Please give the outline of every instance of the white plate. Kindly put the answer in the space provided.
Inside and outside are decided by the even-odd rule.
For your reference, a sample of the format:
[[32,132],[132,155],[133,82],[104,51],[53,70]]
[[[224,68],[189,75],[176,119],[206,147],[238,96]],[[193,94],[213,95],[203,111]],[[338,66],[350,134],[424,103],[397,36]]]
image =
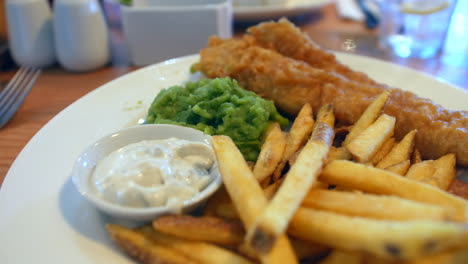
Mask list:
[[321,7],[326,4],[330,2],[329,0],[287,0],[284,4],[274,5],[250,6],[234,6],[234,17],[236,21],[252,21],[265,19],[276,18],[283,16],[289,16],[301,14]]
[[[109,239],[104,229],[104,224],[112,220],[100,213],[80,196],[74,188],[69,176],[76,157],[89,145],[100,137],[116,130],[136,123],[137,119],[143,116],[154,97],[160,89],[176,84],[182,83],[193,77],[189,75],[189,66],[199,58],[195,55],[167,61],[138,70],[106,84],[85,96],[68,107],[55,117],[38,132],[20,153],[10,169],[0,191],[0,263],[130,263],[134,263],[120,252]],[[358,70],[366,72],[377,80],[394,86],[413,91],[418,94],[432,99],[447,107],[467,110],[468,93],[462,90],[412,70],[373,59],[347,54],[337,54],[340,60]]]

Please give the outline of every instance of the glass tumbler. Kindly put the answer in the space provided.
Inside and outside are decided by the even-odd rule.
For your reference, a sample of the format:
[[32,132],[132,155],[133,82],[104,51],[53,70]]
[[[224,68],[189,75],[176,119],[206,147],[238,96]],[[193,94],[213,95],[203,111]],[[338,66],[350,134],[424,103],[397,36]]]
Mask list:
[[456,0],[378,0],[381,16],[379,41],[382,46],[390,50],[396,55],[403,58],[414,57],[425,59],[430,58],[437,54],[444,42],[447,30],[449,26]]

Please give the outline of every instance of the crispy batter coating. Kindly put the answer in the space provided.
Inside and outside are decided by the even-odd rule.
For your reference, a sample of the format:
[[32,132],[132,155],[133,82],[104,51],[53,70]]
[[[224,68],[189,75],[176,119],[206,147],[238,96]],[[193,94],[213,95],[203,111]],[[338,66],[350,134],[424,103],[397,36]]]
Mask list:
[[464,198],[468,200],[468,183],[462,181],[457,179],[454,179],[449,186],[448,191],[449,192],[453,194]]
[[280,109],[290,114],[296,114],[307,101],[315,109],[319,109],[322,105],[333,104],[338,122],[345,124],[353,124],[373,99],[386,89],[392,89],[392,94],[385,110],[386,114],[397,117],[395,136],[399,139],[412,130],[417,128],[416,145],[425,159],[435,159],[447,153],[456,153],[458,165],[468,166],[468,112],[448,110],[428,99],[421,98],[412,93],[377,83],[364,74],[352,70],[348,67],[339,63],[332,54],[322,50],[288,21],[282,20],[278,22],[267,22],[248,29],[250,33],[242,38],[223,40],[213,37],[209,41],[208,46],[200,52],[201,57],[198,69],[210,77],[220,77],[229,76],[235,79],[244,87],[257,93],[261,96],[274,101]]
[[363,73],[354,71],[349,67],[338,62],[334,55],[321,49],[318,45],[311,40],[308,35],[304,34],[296,27],[286,19],[280,19],[278,23],[267,22],[248,29],[248,33],[254,37],[258,45],[274,50],[283,55],[289,57],[306,62],[313,67],[329,71],[335,72],[350,80],[358,83],[374,85],[378,83]]

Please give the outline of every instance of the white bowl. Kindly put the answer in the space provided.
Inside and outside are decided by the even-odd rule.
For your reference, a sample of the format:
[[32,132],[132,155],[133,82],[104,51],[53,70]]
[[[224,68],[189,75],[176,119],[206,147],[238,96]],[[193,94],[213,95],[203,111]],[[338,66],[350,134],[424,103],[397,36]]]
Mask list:
[[159,207],[137,208],[121,206],[104,200],[91,189],[89,180],[98,161],[102,159],[112,152],[129,144],[139,142],[143,140],[150,140],[167,139],[173,137],[206,144],[211,147],[211,137],[198,130],[186,127],[173,125],[153,125],[147,124],[126,128],[106,136],[97,141],[86,149],[78,158],[75,163],[72,173],[72,180],[79,193],[90,202],[102,211],[117,218],[140,221],[150,221],[162,215],[181,212],[186,213],[198,207],[218,189],[222,183],[222,179],[215,163],[213,175],[214,179],[200,193],[188,200],[184,201],[182,208],[176,208],[163,206]]

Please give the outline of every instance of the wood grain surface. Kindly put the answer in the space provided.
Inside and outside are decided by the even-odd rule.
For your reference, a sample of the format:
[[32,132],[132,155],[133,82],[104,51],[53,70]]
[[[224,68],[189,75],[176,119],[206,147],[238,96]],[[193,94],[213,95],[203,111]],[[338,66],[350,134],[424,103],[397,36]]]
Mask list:
[[[126,65],[122,49],[113,47],[113,63],[96,71],[84,73],[70,73],[58,67],[45,69],[30,93],[17,113],[7,125],[0,129],[0,183],[1,185],[9,168],[21,150],[34,135],[39,130],[52,118],[69,105],[84,95],[103,84],[137,68]],[[452,25],[443,51],[437,57],[428,60],[408,59],[395,58],[378,47],[377,30],[369,30],[361,23],[341,20],[337,17],[335,7],[331,3],[320,10],[294,19],[295,23],[311,36],[313,40],[326,49],[349,52],[378,58],[404,65],[427,73],[456,85],[468,91],[468,33],[463,36],[455,31],[456,27]],[[0,82],[8,81],[14,75],[15,71],[0,73]],[[461,15],[466,7],[466,1],[458,1],[459,5],[456,9],[454,16]],[[352,41],[355,45],[355,49],[349,50],[342,44],[347,41]],[[236,32],[240,35],[244,30],[240,26]],[[465,13],[465,22],[467,18]]]

